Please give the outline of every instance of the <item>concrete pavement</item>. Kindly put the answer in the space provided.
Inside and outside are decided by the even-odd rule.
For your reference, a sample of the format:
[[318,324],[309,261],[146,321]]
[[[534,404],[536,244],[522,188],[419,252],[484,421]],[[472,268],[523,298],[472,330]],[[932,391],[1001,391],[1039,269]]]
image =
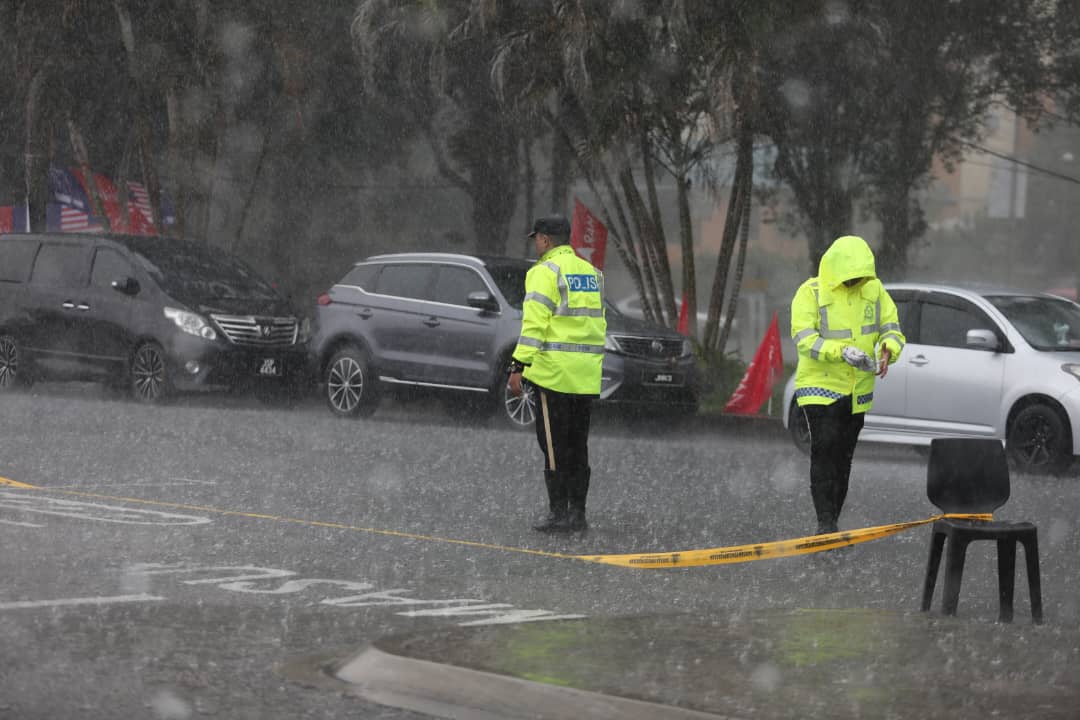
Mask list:
[[479,719],[648,718],[756,718],[781,719],[946,718],[984,720],[988,717],[1058,719],[1075,718],[1080,697],[1080,632],[1076,629],[1034,625],[1020,615],[1015,624],[984,623],[932,613],[850,609],[785,609],[737,612],[726,616],[675,615],[571,620],[449,629],[421,635],[383,638],[349,656],[321,664],[343,691],[380,703],[442,717]]

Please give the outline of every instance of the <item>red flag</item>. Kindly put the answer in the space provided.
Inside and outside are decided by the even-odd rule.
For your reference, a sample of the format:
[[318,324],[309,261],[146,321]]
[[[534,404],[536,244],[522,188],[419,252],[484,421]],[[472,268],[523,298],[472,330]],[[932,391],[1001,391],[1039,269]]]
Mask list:
[[[103,211],[108,218],[111,230],[115,233],[127,233],[127,219],[121,212],[117,189],[110,179],[99,173],[94,173],[94,179]],[[72,167],[71,171],[89,196],[89,188],[81,169]]]
[[606,247],[607,229],[580,201],[575,198],[572,222],[571,245],[579,255],[598,269],[603,270]]
[[686,293],[683,292],[677,326],[677,331],[684,335],[689,335],[688,306]]
[[777,379],[782,376],[783,368],[777,313],[774,313],[773,319],[746,372],[733,394],[724,407],[722,412],[737,414],[756,414],[771,395],[773,386]]

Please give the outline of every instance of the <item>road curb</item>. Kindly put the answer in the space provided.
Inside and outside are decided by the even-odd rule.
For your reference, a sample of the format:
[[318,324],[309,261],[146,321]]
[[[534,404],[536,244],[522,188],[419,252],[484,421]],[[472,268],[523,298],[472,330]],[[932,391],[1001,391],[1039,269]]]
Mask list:
[[596,720],[735,720],[730,716],[718,715],[556,685],[552,685],[389,653],[372,644],[334,669],[333,676],[349,685],[349,692],[372,702],[440,717],[482,720],[577,720],[586,717]]

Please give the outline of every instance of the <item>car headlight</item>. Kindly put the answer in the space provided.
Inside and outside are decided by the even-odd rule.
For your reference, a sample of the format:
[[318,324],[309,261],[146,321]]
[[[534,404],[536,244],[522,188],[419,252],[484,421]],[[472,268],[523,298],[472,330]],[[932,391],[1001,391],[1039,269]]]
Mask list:
[[305,316],[300,323],[298,337],[298,343],[305,343],[309,341],[311,337],[311,320]]
[[1066,363],[1061,365],[1061,369],[1065,372],[1080,380],[1080,363]]
[[201,315],[178,309],[169,307],[164,307],[164,313],[165,317],[172,320],[183,332],[197,336],[207,340],[212,340],[216,339],[217,335],[215,331]]
[[623,352],[621,348],[613,337],[609,335],[605,336],[604,350],[619,353]]
[[682,346],[681,357],[687,357],[693,354],[693,347],[690,339],[684,339],[682,342]]

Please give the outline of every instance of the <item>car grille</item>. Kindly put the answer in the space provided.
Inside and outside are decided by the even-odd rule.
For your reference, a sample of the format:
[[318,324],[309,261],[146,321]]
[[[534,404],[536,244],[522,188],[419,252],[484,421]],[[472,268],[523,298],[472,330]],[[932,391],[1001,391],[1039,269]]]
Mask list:
[[612,335],[611,338],[625,355],[651,359],[666,359],[682,357],[684,344],[683,340],[675,338],[658,338]]
[[210,315],[213,320],[229,340],[237,345],[257,347],[275,347],[292,345],[296,343],[298,326],[295,318],[283,317],[267,317],[216,315]]

